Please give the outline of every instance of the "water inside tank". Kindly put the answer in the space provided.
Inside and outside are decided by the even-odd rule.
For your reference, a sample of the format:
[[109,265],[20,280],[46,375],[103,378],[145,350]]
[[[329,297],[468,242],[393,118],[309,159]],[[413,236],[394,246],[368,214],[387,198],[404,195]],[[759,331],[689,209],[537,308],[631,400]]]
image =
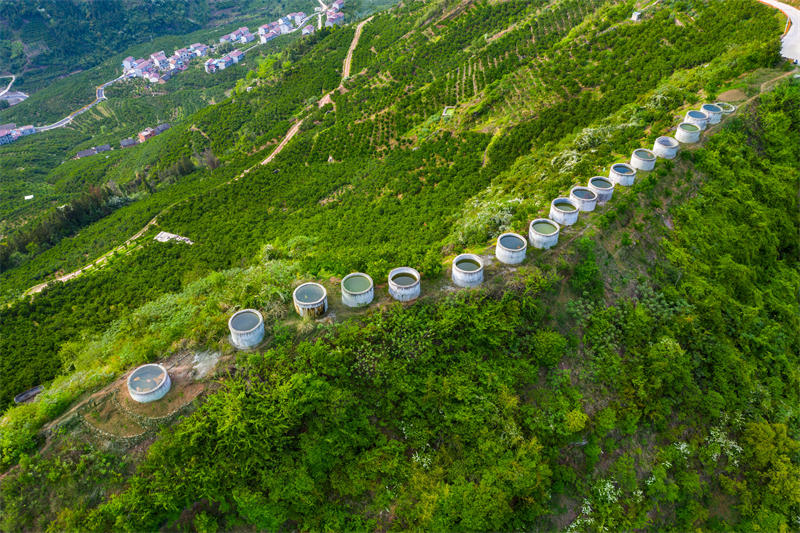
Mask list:
[[714,104],[704,104],[702,107],[703,110],[712,112],[713,113],[721,113],[722,109],[716,105]]
[[259,317],[254,312],[247,311],[234,316],[231,322],[231,326],[238,331],[250,331],[258,325],[260,321]]
[[576,207],[574,206],[570,203],[566,202],[560,202],[554,204],[556,208],[562,211],[567,212],[572,212],[576,211]]
[[518,250],[523,248],[524,244],[521,238],[514,235],[505,235],[500,238],[500,243],[504,248],[512,250]]
[[592,185],[596,187],[601,189],[605,189],[612,188],[612,183],[607,180],[603,178],[593,178],[591,181]]
[[590,200],[595,198],[597,196],[592,191],[585,189],[573,189],[572,194],[578,198],[586,200]]
[[360,275],[355,275],[345,279],[343,285],[346,290],[352,293],[360,293],[365,291],[369,289],[371,285],[370,281],[367,277]]
[[306,284],[299,287],[295,294],[298,301],[305,303],[313,303],[318,301],[323,298],[324,294],[322,287],[315,284]]
[[699,131],[699,127],[693,124],[683,123],[679,125],[679,127],[684,130],[690,132],[694,132]]
[[705,114],[704,113],[700,111],[693,110],[688,112],[688,115],[693,118],[700,119],[705,119],[707,118]]
[[666,137],[661,137],[657,139],[657,142],[663,146],[670,147],[674,145],[673,141],[670,138]]
[[139,392],[146,392],[154,389],[160,385],[164,380],[165,374],[159,367],[150,366],[137,369],[134,373],[130,382],[134,391]]
[[541,234],[550,235],[556,232],[556,227],[552,224],[542,221],[540,221],[533,224],[533,229],[537,232]]
[[616,173],[621,174],[632,174],[633,170],[629,167],[625,165],[619,164],[615,164],[612,168]]
[[637,155],[636,156],[642,159],[649,160],[654,159],[654,157],[652,153],[646,150],[642,149],[638,149],[633,152]]
[[473,259],[469,258],[460,259],[456,264],[459,269],[466,272],[473,272],[477,271],[481,268],[481,264],[477,261]]
[[417,282],[417,278],[411,274],[407,273],[398,273],[392,277],[392,281],[396,284],[403,287],[412,286]]

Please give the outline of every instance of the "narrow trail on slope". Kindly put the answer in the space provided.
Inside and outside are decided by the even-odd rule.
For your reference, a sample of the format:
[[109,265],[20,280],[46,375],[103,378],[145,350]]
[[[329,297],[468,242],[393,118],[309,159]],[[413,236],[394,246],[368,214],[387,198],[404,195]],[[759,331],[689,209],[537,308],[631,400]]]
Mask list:
[[16,76],[12,74],[13,75],[4,76],[0,76],[0,78],[5,78],[10,77],[11,79],[7,86],[4,90],[0,91],[0,98],[8,92],[15,81],[16,80]]
[[[163,209],[141,229],[121,244],[115,247],[87,265],[69,273],[36,285],[28,289],[23,293],[23,297],[38,293],[54,282],[65,282],[75,278],[82,274],[88,269],[100,266],[115,252],[122,251],[139,238],[157,223],[157,219],[173,207],[185,200],[180,200]],[[341,89],[345,78],[349,76],[350,68],[352,61],[352,55],[358,43],[364,25],[374,17],[369,17],[358,25],[343,65],[343,75],[339,87]],[[290,128],[284,138],[268,157],[259,164],[263,165],[270,163],[299,131],[304,119],[300,119]],[[118,78],[97,88],[97,96],[105,99],[101,90],[120,78]],[[244,171],[237,177],[222,184],[226,185],[250,172],[255,166]],[[71,120],[71,116],[61,120]]]

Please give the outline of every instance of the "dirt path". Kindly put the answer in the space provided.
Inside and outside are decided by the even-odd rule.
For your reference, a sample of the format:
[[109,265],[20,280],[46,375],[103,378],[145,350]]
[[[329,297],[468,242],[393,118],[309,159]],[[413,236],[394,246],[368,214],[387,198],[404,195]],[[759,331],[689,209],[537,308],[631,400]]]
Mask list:
[[263,165],[265,165],[271,162],[283,149],[288,143],[298,132],[303,122],[303,118],[297,122],[289,129],[287,133],[283,139],[279,144],[267,158],[260,163]]
[[114,252],[122,251],[126,248],[133,242],[138,239],[152,226],[157,223],[157,216],[152,219],[141,229],[129,238],[123,243],[102,255],[92,262],[74,271],[43,283],[35,285],[24,292],[22,296],[27,296],[38,293],[54,282],[63,282],[68,281],[77,277],[85,271],[89,269],[100,265],[106,261]]
[[7,86],[4,90],[0,91],[0,96],[4,95],[8,92],[15,81],[17,76],[13,75],[8,75],[10,76],[0,76],[0,78],[3,78],[10,77],[11,79]]

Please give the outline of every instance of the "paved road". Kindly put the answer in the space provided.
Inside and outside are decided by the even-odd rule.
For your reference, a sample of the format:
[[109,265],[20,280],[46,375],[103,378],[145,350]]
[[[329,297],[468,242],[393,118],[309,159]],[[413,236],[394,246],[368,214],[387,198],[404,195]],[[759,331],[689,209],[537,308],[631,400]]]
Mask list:
[[780,10],[788,17],[791,22],[791,26],[789,30],[782,38],[782,55],[787,58],[800,61],[800,10],[777,0],[758,0],[763,3]]
[[14,74],[9,76],[0,76],[0,78],[4,78],[9,77],[11,78],[11,80],[3,91],[0,91],[0,98],[8,92],[15,81],[16,78]]
[[118,81],[127,77],[126,74],[100,85],[96,89],[96,96],[95,100],[64,118],[52,124],[35,128],[37,133],[59,128],[71,123],[74,118],[87,111],[108,98],[103,94],[106,87]]

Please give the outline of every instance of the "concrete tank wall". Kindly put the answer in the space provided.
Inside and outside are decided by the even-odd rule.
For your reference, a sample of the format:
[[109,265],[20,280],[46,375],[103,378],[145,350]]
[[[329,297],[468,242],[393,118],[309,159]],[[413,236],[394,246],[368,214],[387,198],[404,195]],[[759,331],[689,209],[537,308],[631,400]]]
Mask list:
[[574,186],[570,191],[569,199],[579,208],[579,211],[590,212],[595,209],[597,202],[597,195],[594,191],[587,187],[579,186]]
[[722,113],[722,109],[715,104],[707,103],[701,106],[701,110],[707,114],[708,118],[708,124],[716,124],[721,121]]
[[636,170],[631,165],[624,163],[616,163],[611,166],[609,173],[609,179],[616,185],[627,186],[631,186],[634,184],[636,176]]
[[564,197],[560,197],[553,200],[551,203],[549,214],[549,218],[555,221],[561,225],[571,225],[577,222],[580,211],[578,205],[573,202],[568,198]]
[[[535,248],[540,249],[548,249],[556,245],[558,241],[560,230],[560,226],[555,221],[545,218],[537,218],[530,222],[529,229],[529,237],[531,245]],[[550,233],[547,226],[551,226],[555,230]]]
[[452,263],[451,276],[452,281],[457,286],[467,288],[479,286],[483,282],[484,276],[484,267],[482,259],[478,256],[474,254],[465,253],[455,257]]
[[328,307],[327,300],[327,291],[322,285],[312,282],[307,282],[298,286],[293,293],[293,301],[296,312],[302,317],[309,317],[314,318],[322,315],[326,312]]
[[684,122],[684,123],[679,124],[676,130],[675,138],[680,142],[686,144],[690,144],[698,142],[700,138],[701,130],[697,125]]
[[[341,284],[342,303],[349,307],[362,307],[370,304],[374,298],[374,284],[372,279],[368,274],[357,272],[349,274],[342,279]],[[361,284],[368,285],[368,288],[361,290],[352,290],[354,284]]]
[[638,148],[633,151],[631,157],[631,166],[637,170],[646,171],[653,171],[656,161],[656,154],[650,150],[643,148]]
[[[420,275],[418,271],[410,267],[399,267],[390,271],[388,278],[389,294],[396,300],[403,302],[414,300],[420,296],[421,290]],[[410,275],[417,280],[410,284],[400,284],[393,280],[399,275]]]
[[726,102],[717,102],[714,104],[721,108],[721,110],[723,115],[728,115],[732,113],[736,110],[736,106]]
[[231,334],[231,341],[234,346],[240,349],[246,349],[254,347],[262,342],[264,335],[264,324],[262,315],[256,309],[245,309],[237,312],[232,315],[228,322],[229,329]]
[[706,129],[709,119],[708,114],[702,111],[698,110],[690,110],[685,114],[684,122],[690,123],[695,125],[699,127],[701,131]]
[[614,183],[610,179],[602,176],[593,176],[588,183],[588,188],[597,194],[597,205],[603,205],[609,201],[613,197]]
[[498,237],[495,251],[495,255],[500,262],[507,264],[518,264],[524,261],[526,256],[527,242],[522,236],[514,233],[504,233]]
[[127,383],[128,390],[131,397],[134,401],[141,403],[146,403],[158,400],[164,397],[169,391],[171,387],[171,379],[166,369],[161,364],[148,364],[140,366],[136,369],[128,376]]
[[667,136],[660,136],[654,141],[653,153],[657,156],[669,160],[673,159],[677,156],[679,149],[679,143],[675,138]]

